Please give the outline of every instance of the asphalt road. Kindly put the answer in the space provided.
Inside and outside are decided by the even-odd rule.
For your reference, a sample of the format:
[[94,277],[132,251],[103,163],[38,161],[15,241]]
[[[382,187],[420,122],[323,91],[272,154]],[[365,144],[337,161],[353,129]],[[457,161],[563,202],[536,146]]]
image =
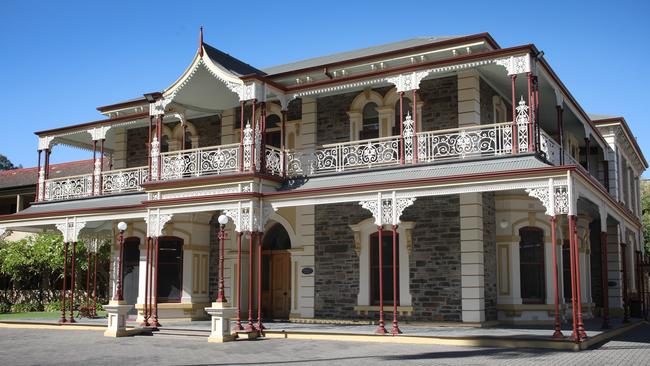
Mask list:
[[337,365],[380,365],[384,364],[415,365],[588,365],[650,365],[650,326],[644,325],[631,332],[591,350],[579,352],[561,352],[548,350],[417,345],[400,345],[373,343],[276,339],[234,342],[223,344],[210,344],[203,338],[164,336],[141,336],[126,338],[104,338],[101,331],[14,329],[0,328],[0,365],[136,365]]

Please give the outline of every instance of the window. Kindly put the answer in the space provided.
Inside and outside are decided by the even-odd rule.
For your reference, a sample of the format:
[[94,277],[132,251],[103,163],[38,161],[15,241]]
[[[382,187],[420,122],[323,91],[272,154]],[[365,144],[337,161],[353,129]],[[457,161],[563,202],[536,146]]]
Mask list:
[[379,138],[379,117],[377,109],[377,104],[371,102],[365,105],[363,111],[363,116],[362,127],[359,138],[362,140],[367,139]]
[[519,246],[520,260],[521,294],[523,303],[543,303],[545,299],[545,282],[544,259],[544,235],[542,229],[535,227],[524,227],[519,230],[520,240],[520,248]]
[[161,153],[168,152],[169,150],[169,139],[167,135],[162,135],[160,145],[160,151]]
[[[381,265],[383,288],[383,296],[384,304],[393,304],[393,268],[392,231],[384,231],[382,237],[382,265]],[[378,233],[375,233],[370,236],[370,293],[372,305],[379,305],[379,256],[378,250],[379,246]],[[397,250],[396,257],[396,262],[399,263],[399,250]],[[397,292],[399,295],[399,267],[397,281],[398,287]],[[396,248],[399,248],[399,237],[397,235]]]
[[[401,121],[400,116],[400,104],[399,100],[397,100],[394,107],[395,111],[394,116],[395,114],[395,121],[394,125],[392,129],[392,135],[400,135],[400,125]],[[408,113],[412,115],[411,102],[408,98],[403,98],[403,102],[402,109],[404,120]]]
[[185,133],[184,140],[185,138],[185,144],[184,142],[185,149],[191,149],[193,148],[192,144],[192,140],[191,138],[192,136],[190,131],[186,130]]
[[183,251],[182,253],[183,240],[176,237],[159,237],[159,254],[158,263],[159,267],[158,278],[158,302],[180,302],[182,294],[182,283]]
[[266,117],[266,144],[279,148],[281,147],[281,119],[277,114],[273,114]]

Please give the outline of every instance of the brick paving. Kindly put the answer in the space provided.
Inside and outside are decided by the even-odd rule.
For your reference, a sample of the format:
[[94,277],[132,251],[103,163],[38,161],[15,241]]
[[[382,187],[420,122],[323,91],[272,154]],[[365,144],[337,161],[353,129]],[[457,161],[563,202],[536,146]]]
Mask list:
[[650,365],[650,326],[646,324],[594,349],[580,352],[564,352],[536,349],[524,349],[392,344],[326,341],[310,341],[283,339],[274,339],[254,341],[241,341],[223,344],[209,344],[201,337],[143,336],[116,339],[103,337],[101,331],[14,329],[0,328],[0,365],[102,365],[106,364],[129,365],[254,365],[258,364],[277,365],[349,365],[380,364],[419,365],[555,365]]

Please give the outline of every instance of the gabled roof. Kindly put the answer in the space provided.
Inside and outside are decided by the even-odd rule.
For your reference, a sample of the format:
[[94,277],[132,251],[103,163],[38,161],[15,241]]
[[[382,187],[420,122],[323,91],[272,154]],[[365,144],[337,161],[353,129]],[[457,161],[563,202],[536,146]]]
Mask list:
[[239,76],[256,75],[265,76],[266,73],[234,57],[206,43],[203,43],[203,47],[208,57],[214,62],[230,72]]
[[[38,167],[31,167],[29,168],[24,168],[0,171],[0,189],[7,189],[36,185],[38,178]],[[85,174],[91,173],[93,169],[93,160],[91,159],[57,164],[52,164],[50,167],[50,178],[55,178]]]
[[453,39],[462,38],[466,36],[425,36],[374,46],[322,56],[264,68],[263,70],[270,75],[286,73],[298,70],[356,59],[410,48],[420,46],[433,44]]
[[624,117],[611,115],[589,113],[589,116],[593,122],[597,127],[610,123],[616,123],[620,124],[624,132],[631,144],[636,153],[641,161],[647,170],[649,165],[640,147],[636,138],[630,129]]

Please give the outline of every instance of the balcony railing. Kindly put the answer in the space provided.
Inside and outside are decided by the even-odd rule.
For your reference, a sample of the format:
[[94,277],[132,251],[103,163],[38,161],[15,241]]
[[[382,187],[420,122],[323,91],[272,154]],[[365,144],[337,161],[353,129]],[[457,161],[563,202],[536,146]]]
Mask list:
[[107,194],[142,191],[141,185],[148,180],[148,167],[137,167],[135,168],[130,168],[110,171],[102,173],[102,193]]
[[238,172],[240,167],[240,144],[225,145],[162,153],[160,154],[161,162],[161,180],[179,179],[185,177],[195,177],[207,175],[217,175]]
[[92,174],[85,175],[82,175],[51,179],[45,181],[44,187],[44,201],[63,200],[81,198],[89,196],[92,194]]

